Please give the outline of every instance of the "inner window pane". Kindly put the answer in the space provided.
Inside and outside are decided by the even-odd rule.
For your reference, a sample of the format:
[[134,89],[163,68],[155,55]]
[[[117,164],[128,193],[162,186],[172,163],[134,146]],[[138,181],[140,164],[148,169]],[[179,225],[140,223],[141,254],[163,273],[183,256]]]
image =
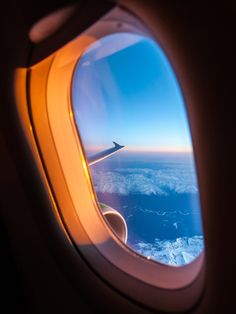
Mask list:
[[200,254],[204,246],[198,186],[190,133],[184,102],[180,87],[173,70],[165,54],[161,48],[153,39],[135,34],[127,33],[117,33],[102,38],[88,48],[79,60],[74,73],[72,88],[72,101],[76,121],[90,170],[92,181],[101,209],[107,206],[119,212],[124,218],[128,227],[128,234],[127,245],[133,250],[148,258],[165,264],[179,266],[189,263]]

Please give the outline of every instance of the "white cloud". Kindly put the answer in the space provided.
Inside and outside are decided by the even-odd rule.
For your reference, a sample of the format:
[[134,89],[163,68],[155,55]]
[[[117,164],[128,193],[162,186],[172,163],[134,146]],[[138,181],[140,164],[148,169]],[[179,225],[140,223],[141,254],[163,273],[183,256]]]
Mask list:
[[132,248],[137,252],[142,255],[149,258],[168,265],[177,266],[181,266],[189,263],[192,261],[200,254],[204,247],[204,243],[203,236],[194,236],[192,237],[186,237],[178,238],[175,240],[160,240],[156,239],[154,243],[139,242]]
[[135,193],[146,195],[168,195],[169,192],[174,192],[179,194],[188,193],[197,193],[198,191],[197,184],[194,171],[184,167],[175,167],[158,170],[155,170],[147,168],[129,168],[125,169],[121,168],[113,171],[91,169],[96,192],[109,193],[117,193],[122,195],[137,194]]

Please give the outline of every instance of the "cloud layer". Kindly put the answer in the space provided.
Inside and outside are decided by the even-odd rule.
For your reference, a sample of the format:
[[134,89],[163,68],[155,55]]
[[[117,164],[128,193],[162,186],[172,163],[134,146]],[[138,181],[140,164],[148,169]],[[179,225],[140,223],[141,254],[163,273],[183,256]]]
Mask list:
[[177,266],[181,266],[189,263],[192,261],[200,254],[204,247],[204,243],[203,236],[194,236],[192,237],[186,237],[178,238],[175,240],[160,240],[156,239],[154,243],[150,243],[140,242],[136,244],[133,248],[135,251],[144,256],[157,261],[168,265]]
[[146,168],[120,168],[113,171],[99,170],[91,170],[96,192],[107,193],[117,193],[123,195],[137,194],[150,195],[168,195],[171,191],[179,194],[188,193],[197,193],[198,191],[196,179],[193,171],[190,171],[184,167],[180,167],[176,168],[169,168],[157,170]]

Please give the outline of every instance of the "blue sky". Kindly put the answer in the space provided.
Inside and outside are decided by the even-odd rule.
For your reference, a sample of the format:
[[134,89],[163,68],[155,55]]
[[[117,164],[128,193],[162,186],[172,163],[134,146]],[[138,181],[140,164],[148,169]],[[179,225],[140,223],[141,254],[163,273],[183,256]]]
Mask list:
[[112,141],[116,141],[130,150],[149,151],[192,151],[191,139],[183,100],[178,82],[171,66],[163,51],[158,44],[151,39],[138,35],[126,33],[120,33],[107,36],[89,47],[78,62],[74,75],[72,91],[72,98],[76,120],[86,150],[98,149],[112,146]]

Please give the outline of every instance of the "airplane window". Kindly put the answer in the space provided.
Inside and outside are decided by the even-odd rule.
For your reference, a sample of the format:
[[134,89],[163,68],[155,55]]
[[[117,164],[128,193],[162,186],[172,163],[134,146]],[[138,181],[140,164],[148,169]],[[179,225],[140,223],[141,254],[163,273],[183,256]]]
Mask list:
[[183,98],[180,87],[171,65],[162,49],[152,38],[130,33],[115,33],[102,38],[89,46],[77,63],[74,73],[72,85],[72,101],[75,118],[87,161],[96,198],[102,212],[118,213],[120,218],[124,220],[122,225],[105,215],[108,224],[119,227],[113,228],[119,237],[134,251],[145,257],[168,265],[181,266],[192,262],[203,250],[204,244],[198,186],[190,132]]

